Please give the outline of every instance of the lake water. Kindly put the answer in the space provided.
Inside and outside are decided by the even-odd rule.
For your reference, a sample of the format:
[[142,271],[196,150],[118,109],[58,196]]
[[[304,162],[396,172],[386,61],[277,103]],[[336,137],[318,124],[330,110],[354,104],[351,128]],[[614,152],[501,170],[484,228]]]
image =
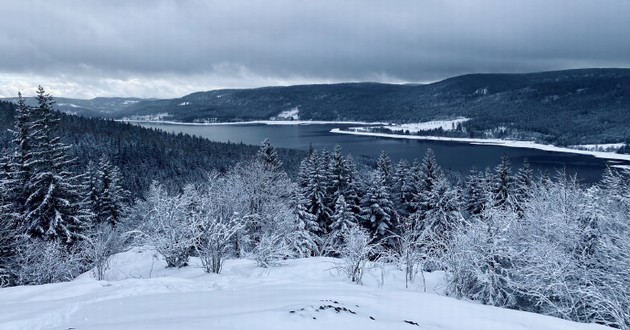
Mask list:
[[[458,142],[408,140],[329,133],[332,128],[358,125],[323,124],[319,125],[231,125],[201,126],[141,123],[143,127],[160,129],[169,132],[190,134],[216,141],[258,145],[267,137],[275,147],[301,149],[306,150],[311,144],[317,151],[325,147],[331,150],[338,143],[345,153],[350,153],[356,158],[364,156],[376,158],[384,149],[395,163],[402,158],[409,160],[421,159],[428,148],[433,149],[439,164],[446,169],[467,173],[473,166],[479,169],[496,166],[502,156],[506,156],[510,159],[514,172],[522,163],[524,158],[528,158],[529,162],[535,170],[547,171],[552,174],[564,166],[570,174],[576,173],[583,182],[594,182],[599,180],[607,161],[586,155],[545,151],[534,149],[502,147],[498,146],[476,145]],[[607,164],[614,164],[610,160]]]

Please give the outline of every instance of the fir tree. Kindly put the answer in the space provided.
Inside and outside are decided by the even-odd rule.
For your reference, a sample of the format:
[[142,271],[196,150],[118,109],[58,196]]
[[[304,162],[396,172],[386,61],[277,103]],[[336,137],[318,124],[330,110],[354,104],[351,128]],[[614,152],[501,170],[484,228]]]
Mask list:
[[279,158],[276,151],[267,138],[263,140],[262,145],[258,151],[257,156],[259,160],[263,163],[266,168],[272,171],[277,171],[282,167],[282,163]]
[[129,194],[122,186],[122,176],[119,169],[115,166],[103,155],[99,163],[98,174],[98,183],[97,187],[98,191],[96,214],[97,223],[106,223],[114,227],[122,220],[125,215],[125,211]]
[[390,193],[381,176],[377,174],[373,184],[368,189],[361,203],[361,215],[362,221],[367,228],[371,229],[374,235],[377,239],[381,239],[391,234],[395,231],[398,219],[394,206],[390,198]]
[[[44,89],[40,86],[37,92],[37,98],[38,106],[28,111],[30,117],[25,125],[29,135],[26,142],[30,144],[23,158],[27,160],[22,166],[24,173],[28,173],[27,180],[24,185],[26,198],[21,213],[24,220],[26,232],[29,236],[53,240],[57,239],[66,244],[71,244],[78,238],[81,230],[83,214],[80,206],[77,179],[67,168],[74,161],[66,155],[69,147],[60,142],[58,137],[53,137],[53,130],[59,121],[55,116],[53,108],[54,101],[50,95],[45,93]],[[23,141],[19,141],[19,149],[22,149]],[[23,129],[18,123],[17,131]]]
[[488,201],[487,200],[488,187],[483,172],[479,172],[473,168],[470,173],[466,181],[464,196],[464,206],[466,211],[469,215],[476,216],[481,215]]
[[393,184],[393,170],[391,160],[387,153],[383,149],[377,161],[377,171],[379,175],[379,179],[383,182],[380,183],[384,185],[391,191]]
[[511,171],[509,159],[505,156],[503,156],[499,165],[495,169],[495,179],[494,186],[492,191],[493,195],[493,206],[505,209],[512,206],[511,194],[512,188],[512,180],[510,172]]
[[515,182],[514,199],[515,209],[520,218],[524,213],[524,209],[525,205],[530,198],[532,193],[533,183],[533,172],[528,162],[527,158],[525,158],[522,165],[519,169],[516,175]]

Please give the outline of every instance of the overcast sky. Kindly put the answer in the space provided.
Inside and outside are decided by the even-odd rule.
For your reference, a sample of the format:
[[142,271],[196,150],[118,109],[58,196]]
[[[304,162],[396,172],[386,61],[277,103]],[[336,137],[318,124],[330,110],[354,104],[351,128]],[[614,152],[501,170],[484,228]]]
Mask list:
[[55,96],[86,98],[101,96],[176,97],[192,92],[220,88],[354,81],[405,82],[429,82],[461,74],[477,72],[524,72],[587,67],[630,67],[630,0],[450,0],[267,0],[251,1],[233,0],[213,1],[191,0],[111,0],[105,1],[65,0],[3,1],[0,13],[0,97],[16,96],[18,89],[30,96],[39,83]]

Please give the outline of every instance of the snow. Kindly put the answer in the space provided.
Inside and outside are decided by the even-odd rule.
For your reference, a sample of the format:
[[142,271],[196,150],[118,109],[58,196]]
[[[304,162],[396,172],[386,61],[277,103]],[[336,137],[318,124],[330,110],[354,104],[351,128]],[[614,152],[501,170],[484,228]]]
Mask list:
[[78,108],[81,106],[75,105],[77,104],[65,103],[60,103],[57,105],[62,106],[66,106],[74,108]]
[[172,116],[168,113],[157,113],[159,114],[143,115],[134,115],[130,117],[126,117],[120,120],[121,121],[138,122],[146,122],[159,121],[161,122],[164,118]]
[[572,148],[581,150],[600,151],[606,151],[617,150],[624,146],[626,144],[624,143],[610,143],[606,144],[591,144],[577,145],[569,146]]
[[481,145],[490,145],[510,147],[535,149],[547,151],[571,153],[589,155],[599,158],[613,160],[619,160],[630,161],[630,154],[620,154],[608,152],[584,150],[580,150],[549,145],[539,144],[532,141],[519,141],[513,140],[491,139],[461,138],[456,138],[429,136],[421,136],[381,133],[367,132],[347,131],[335,128],[330,131],[332,133],[379,137],[419,140],[444,141],[460,142]]
[[283,110],[280,114],[279,113],[275,119],[283,119],[288,120],[286,119],[293,120],[299,120],[299,108],[297,107],[295,107],[290,110],[284,111]]
[[181,102],[183,103],[179,103],[178,106],[186,106],[192,104],[189,102]]
[[0,330],[29,329],[89,329],[94,330],[117,329],[331,329],[413,329],[417,326],[409,322],[416,322],[419,329],[516,329],[607,329],[602,326],[576,323],[535,314],[502,309],[459,300],[439,295],[444,273],[427,273],[428,293],[422,292],[420,284],[405,290],[402,272],[389,267],[383,288],[378,285],[380,277],[378,269],[371,270],[374,277],[367,276],[365,286],[354,285],[334,270],[336,259],[318,258],[287,260],[279,267],[268,269],[257,268],[251,260],[228,260],[221,275],[203,273],[199,267],[199,259],[192,258],[190,266],[179,269],[165,268],[165,262],[156,258],[153,249],[137,248],[113,257],[113,268],[106,273],[106,281],[95,281],[89,272],[71,282],[36,286],[25,286],[0,289]]
[[469,120],[469,118],[460,117],[452,120],[431,121],[416,123],[412,123],[392,125],[381,126],[375,127],[354,127],[349,129],[360,132],[369,132],[376,128],[384,128],[389,130],[395,133],[400,132],[409,131],[409,133],[416,133],[420,131],[424,131],[436,129],[441,128],[445,131],[450,131],[457,127],[458,124],[463,123]]

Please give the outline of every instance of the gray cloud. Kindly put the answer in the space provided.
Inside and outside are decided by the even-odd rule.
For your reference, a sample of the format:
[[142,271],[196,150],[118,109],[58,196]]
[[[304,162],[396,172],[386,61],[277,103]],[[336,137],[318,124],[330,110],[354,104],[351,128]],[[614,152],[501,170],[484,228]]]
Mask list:
[[630,10],[630,2],[621,0],[575,0],[571,1],[515,0],[466,0],[460,1],[416,0],[379,1],[375,0],[251,0],[212,1],[140,0],[136,1],[26,0],[3,3],[0,30],[0,96],[13,96],[18,88],[27,92],[40,83],[59,96],[84,97],[111,95],[162,97],[178,96],[193,91],[224,87],[238,87],[317,82],[358,81],[416,82],[431,81],[469,72],[521,72],[586,67],[630,67],[630,21],[626,17]]

